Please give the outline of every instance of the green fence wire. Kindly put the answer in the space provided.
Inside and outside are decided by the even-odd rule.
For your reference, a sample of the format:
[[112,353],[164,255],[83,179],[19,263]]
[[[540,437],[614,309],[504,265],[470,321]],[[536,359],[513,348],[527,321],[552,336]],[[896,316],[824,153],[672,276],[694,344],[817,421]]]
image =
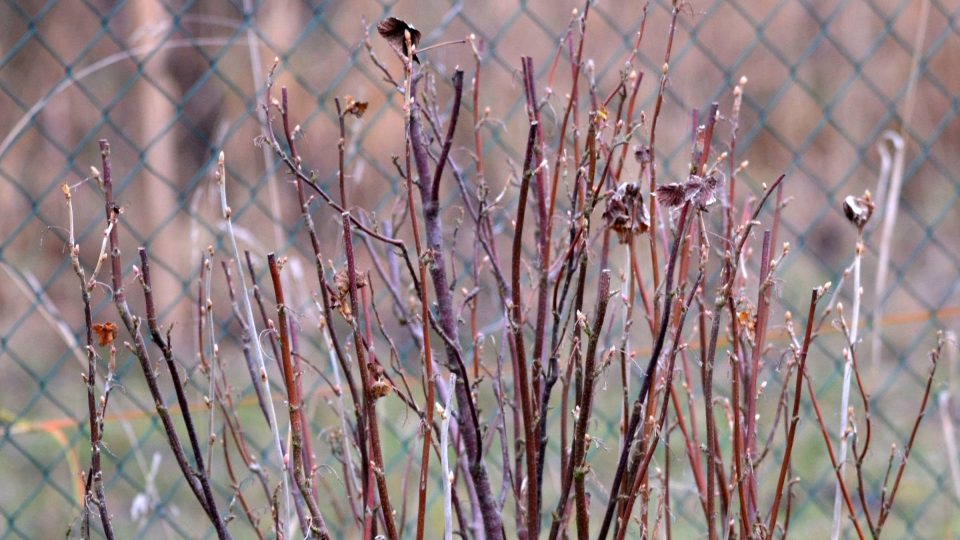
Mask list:
[[[307,274],[310,260],[289,197],[289,179],[275,160],[255,146],[266,72],[278,57],[278,83],[290,87],[292,112],[304,131],[303,154],[325,183],[336,179],[335,96],[352,95],[370,102],[370,111],[349,135],[348,164],[354,205],[387,216],[398,190],[390,154],[402,154],[400,96],[391,94],[363,45],[362,17],[374,23],[387,15],[403,16],[423,30],[425,44],[477,35],[483,50],[481,107],[490,107],[487,153],[519,161],[517,137],[525,122],[519,56],[533,56],[541,88],[549,83],[551,63],[578,2],[504,0],[489,2],[429,0],[420,2],[200,1],[3,0],[0,4],[0,266],[0,479],[0,538],[47,538],[78,529],[80,476],[90,457],[85,398],[77,359],[82,317],[65,244],[66,215],[60,185],[76,186],[77,231],[85,262],[91,267],[102,236],[102,203],[88,167],[99,166],[97,139],[111,140],[128,255],[141,244],[153,253],[165,322],[174,324],[189,351],[200,257],[208,244],[219,250],[223,236],[212,175],[219,150],[226,150],[231,203],[243,244],[260,256],[271,250],[289,254],[293,278]],[[850,261],[855,232],[843,220],[840,203],[846,195],[874,190],[883,166],[877,147],[889,129],[903,136],[905,159],[889,276],[879,297],[865,290],[869,328],[884,328],[873,393],[878,429],[901,435],[923,386],[935,330],[955,328],[960,308],[960,151],[960,5],[950,0],[731,1],[692,0],[680,16],[666,105],[678,119],[719,100],[727,111],[733,85],[748,77],[736,156],[752,162],[743,178],[754,189],[785,171],[792,200],[784,217],[782,237],[794,245],[784,269],[784,287],[780,309],[797,311],[807,287],[838,278]],[[104,467],[109,503],[125,536],[187,538],[214,534],[196,530],[184,482],[163,475],[170,463],[151,404],[130,355],[120,351],[114,422],[108,422]],[[960,495],[951,481],[937,405],[928,413],[888,535],[939,538],[960,535]],[[591,7],[587,43],[588,75],[609,92],[640,28],[642,3],[599,1]],[[796,457],[803,472],[793,512],[794,526],[822,535],[832,516],[833,472],[821,463],[803,464],[821,455],[819,435],[809,428]],[[661,63],[670,6],[653,0],[638,65],[646,76],[641,108],[650,111]],[[676,178],[686,167],[689,121],[663,127],[662,175]],[[414,420],[384,423],[391,432],[386,458],[390,476],[399,478],[416,443]],[[455,64],[474,70],[470,47],[460,44],[425,54],[442,94]],[[826,338],[817,349],[818,391],[826,395],[838,388],[842,363]],[[701,532],[696,497],[680,488],[674,513],[677,531]],[[320,448],[332,434],[319,397],[314,422]],[[618,418],[601,416],[597,437],[616,440]],[[876,268],[879,227],[869,232],[865,265]],[[937,392],[950,391],[957,366],[949,365],[937,379]],[[254,433],[256,452],[269,462],[270,440]],[[94,319],[110,319],[109,299],[100,294]],[[218,335],[232,330],[229,309],[220,310]],[[570,79],[562,61],[556,85],[560,93]],[[385,46],[374,41],[374,49],[397,71]],[[190,363],[196,396],[206,385]],[[871,465],[882,475],[886,457],[883,450]],[[317,380],[309,392],[323,397],[327,385]],[[490,174],[508,175],[508,164],[497,163]],[[230,485],[218,483],[219,497],[230,499]],[[325,365],[322,343],[316,343],[316,363]],[[304,315],[304,336],[317,324]]]

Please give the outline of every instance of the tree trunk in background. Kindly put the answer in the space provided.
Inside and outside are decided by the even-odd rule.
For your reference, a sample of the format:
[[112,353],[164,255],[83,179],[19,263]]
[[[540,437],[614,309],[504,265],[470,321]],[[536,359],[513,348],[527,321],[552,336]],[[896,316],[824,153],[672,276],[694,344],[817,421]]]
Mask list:
[[[154,234],[148,247],[152,259],[173,267],[177,275],[190,276],[195,256],[203,246],[183,241],[186,231],[183,217],[179,212],[172,218],[167,217],[176,209],[180,209],[177,199],[177,192],[181,187],[177,164],[175,130],[167,125],[176,121],[175,103],[183,97],[168,68],[170,49],[158,49],[142,56],[144,76],[138,83],[135,95],[138,102],[139,121],[133,138],[144,151],[143,161],[144,167],[137,175],[135,183],[137,188],[126,198],[130,206],[127,210],[136,216],[140,232],[147,234],[162,230],[159,234]],[[159,1],[144,0],[133,3],[132,33],[143,36],[130,46],[160,46],[169,39],[170,29],[166,27],[172,16]],[[170,272],[156,271],[154,278],[154,293],[161,312],[172,303],[178,301],[182,294],[180,285]],[[166,317],[168,322],[191,320],[189,296]]]

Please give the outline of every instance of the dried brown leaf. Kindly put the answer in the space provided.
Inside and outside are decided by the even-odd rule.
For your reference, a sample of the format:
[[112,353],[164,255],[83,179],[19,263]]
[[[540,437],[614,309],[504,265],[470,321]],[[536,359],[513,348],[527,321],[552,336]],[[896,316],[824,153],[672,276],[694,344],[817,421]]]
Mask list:
[[705,178],[693,174],[684,183],[672,183],[658,186],[656,192],[657,198],[660,203],[670,207],[676,207],[688,202],[695,202],[701,210],[706,210],[707,206],[714,203],[717,199],[717,193],[723,182],[723,175],[718,172],[714,172]]
[[[334,278],[334,284],[337,290],[337,308],[346,320],[352,320],[352,313],[351,304],[348,297],[349,293],[349,275],[347,269],[343,268],[335,273]],[[367,282],[365,274],[355,272],[356,286],[358,290],[366,286]]]
[[656,187],[656,196],[659,203],[669,207],[676,207],[682,205],[687,199],[687,193],[686,184],[680,183],[671,183],[662,185]]
[[[390,17],[378,23],[377,28],[378,32],[393,48],[402,53],[406,58],[409,54],[404,33],[409,31],[410,37],[410,41],[414,48],[418,46],[421,36],[421,32],[404,20],[394,17]],[[420,62],[416,54],[413,54],[412,59],[418,63]]]
[[871,218],[875,208],[870,191],[868,190],[860,197],[856,197],[852,195],[845,197],[843,204],[844,213],[848,220],[860,229],[864,227]]
[[344,115],[351,114],[358,118],[361,118],[367,109],[369,104],[365,101],[361,101],[355,100],[352,96],[348,95],[344,97],[346,104],[343,113]]

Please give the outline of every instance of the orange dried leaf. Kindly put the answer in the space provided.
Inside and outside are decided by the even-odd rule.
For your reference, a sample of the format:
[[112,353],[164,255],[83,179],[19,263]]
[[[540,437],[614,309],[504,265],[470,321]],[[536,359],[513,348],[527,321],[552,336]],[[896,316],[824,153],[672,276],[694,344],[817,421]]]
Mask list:
[[368,102],[355,100],[352,96],[348,95],[345,98],[346,106],[343,112],[344,115],[351,114],[358,118],[362,117],[368,107]]
[[98,345],[102,347],[112,344],[116,340],[118,329],[116,325],[110,322],[106,322],[104,323],[97,323],[92,326],[92,330],[97,334],[98,340]]

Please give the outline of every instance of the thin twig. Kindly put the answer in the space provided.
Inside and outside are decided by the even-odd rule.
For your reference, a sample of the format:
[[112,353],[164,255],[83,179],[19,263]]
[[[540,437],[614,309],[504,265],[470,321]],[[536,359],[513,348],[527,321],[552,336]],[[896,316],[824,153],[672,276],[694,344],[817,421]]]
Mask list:
[[[74,216],[71,191],[68,185],[64,184],[62,190],[66,200],[68,212],[68,248],[73,269],[79,281],[84,314],[84,324],[85,350],[87,361],[87,371],[84,377],[87,389],[87,402],[90,428],[91,462],[84,500],[83,521],[86,538],[90,538],[89,523],[89,505],[96,505],[105,537],[109,540],[113,540],[114,536],[112,524],[106,502],[103,484],[103,475],[101,467],[101,442],[106,402],[112,382],[109,375],[105,383],[101,404],[99,408],[96,397],[96,366],[98,355],[93,343],[93,327],[90,292],[85,275],[84,269],[79,260],[79,247],[76,243],[74,229]],[[107,345],[114,349],[112,335],[108,335],[109,339]]]
[[[217,508],[203,463],[203,458],[183,392],[183,386],[175,369],[170,369],[197,466],[197,472],[193,471],[188,462],[159,386],[154,368],[140,330],[140,320],[133,316],[127,303],[122,281],[118,227],[120,208],[114,201],[109,142],[104,139],[99,142],[101,154],[106,216],[107,222],[113,225],[110,230],[109,238],[113,299],[119,315],[128,333],[134,341],[133,351],[139,362],[169,443],[183,475],[194,494],[216,529],[219,539],[231,537]],[[152,299],[147,302],[148,321],[156,321]],[[142,282],[146,297],[151,290],[145,270]],[[168,346],[162,348],[169,367],[173,363]],[[141,249],[141,258],[145,257],[145,251]]]
[[[908,439],[905,445],[903,453],[894,482],[885,501],[881,506],[880,513],[877,523],[877,535],[878,537],[890,513],[907,464],[916,439],[917,432],[925,414],[935,374],[943,348],[946,343],[943,332],[938,332],[938,344],[930,353],[930,367],[920,408],[914,422]],[[886,481],[884,481],[884,490],[886,490]]]

